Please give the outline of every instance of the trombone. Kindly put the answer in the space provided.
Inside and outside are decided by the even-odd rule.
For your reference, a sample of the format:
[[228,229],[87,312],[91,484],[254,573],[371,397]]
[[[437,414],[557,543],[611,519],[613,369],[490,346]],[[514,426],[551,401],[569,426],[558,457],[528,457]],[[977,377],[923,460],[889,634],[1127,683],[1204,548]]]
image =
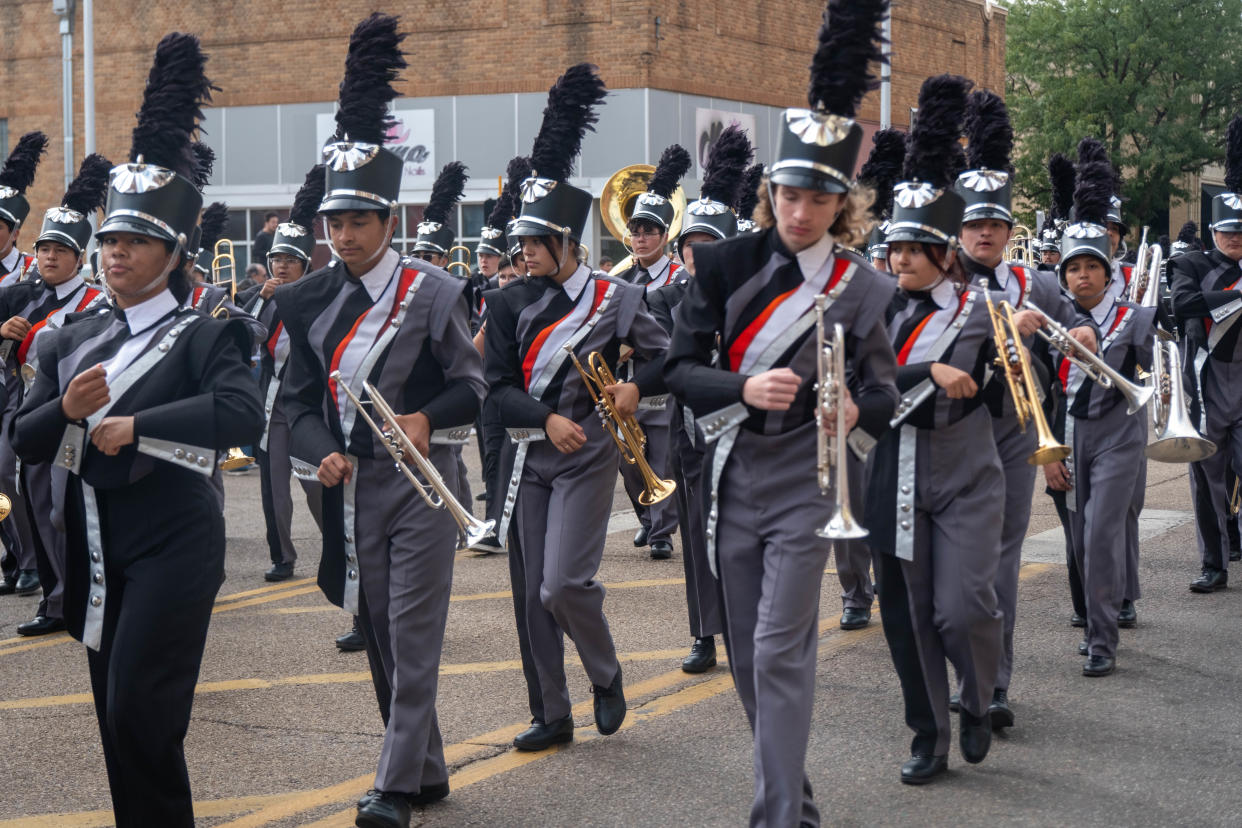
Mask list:
[[[454,273],[453,268],[463,268],[464,274],[459,273],[455,274],[463,278],[469,279],[471,275],[471,252],[469,248],[463,245],[457,245],[449,249],[447,255],[450,260],[445,269],[450,273]],[[458,251],[462,251],[465,255],[459,259],[454,257]]]
[[[221,284],[226,281],[230,284],[227,297],[221,300],[209,315],[214,318],[229,318],[229,310],[225,306],[226,302],[232,303],[235,299],[236,285],[236,264],[231,240],[221,239],[215,243],[211,265],[212,280],[214,284]],[[224,273],[227,269],[228,279],[224,279]]]
[[[1152,400],[1152,415],[1156,439],[1144,449],[1146,456],[1159,462],[1180,463],[1198,462],[1214,454],[1218,448],[1213,442],[1202,437],[1195,428],[1188,412],[1182,381],[1180,352],[1176,343],[1164,340],[1157,336],[1154,343],[1151,383],[1157,391]],[[1235,481],[1234,496],[1239,491]]]
[[1045,321],[1044,326],[1037,333],[1083,371],[1088,378],[1103,388],[1116,388],[1128,402],[1127,414],[1134,414],[1148,402],[1155,390],[1153,387],[1132,382],[1108,365],[1104,359],[1092,352],[1072,338],[1067,329],[1057,323],[1044,311],[1028,300],[1024,307],[1043,316]]
[[636,466],[644,482],[644,490],[639,497],[640,505],[650,506],[665,499],[676,491],[676,481],[657,478],[645,457],[646,438],[635,416],[622,416],[604,390],[608,386],[618,384],[599,351],[592,351],[588,357],[587,367],[583,366],[569,344],[563,347],[577,369],[594,403],[604,429],[612,436],[626,462]]
[[[1045,465],[1063,460],[1071,454],[1071,449],[1057,441],[1049,428],[1040,403],[1033,370],[1016,324],[1012,304],[1002,300],[999,310],[994,304],[989,291],[984,292],[993,330],[997,355],[996,362],[1004,374],[1013,400],[1020,430],[1025,432],[1028,421],[1033,421],[1038,435],[1038,446],[1027,461],[1032,465]],[[1021,380],[1015,379],[1015,372],[1020,374]],[[1027,308],[1036,310],[1028,301]]]
[[[363,402],[342,379],[339,371],[333,371],[330,376],[344,391],[358,412],[383,444],[399,470],[416,489],[428,506],[435,510],[447,509],[465,538],[465,546],[474,545],[493,532],[495,520],[481,521],[463,507],[453,494],[432,462],[419,451],[398,423],[397,414],[369,381],[363,381],[363,389],[369,398],[369,404],[384,423],[382,428],[367,411]],[[416,468],[426,482],[420,481],[406,462],[407,457]]]
[[[837,541],[867,537],[869,531],[855,521],[850,508],[847,469],[847,446],[845,438],[845,350],[843,326],[839,323],[834,324],[831,342],[825,339],[824,314],[829,298],[821,294],[815,297],[817,364],[817,403],[815,411],[817,431],[817,474],[821,495],[827,495],[832,483],[830,474],[835,466],[835,495],[832,513],[827,523],[815,532],[820,537]],[[836,420],[836,435],[830,439],[824,429],[825,419],[832,411]]]

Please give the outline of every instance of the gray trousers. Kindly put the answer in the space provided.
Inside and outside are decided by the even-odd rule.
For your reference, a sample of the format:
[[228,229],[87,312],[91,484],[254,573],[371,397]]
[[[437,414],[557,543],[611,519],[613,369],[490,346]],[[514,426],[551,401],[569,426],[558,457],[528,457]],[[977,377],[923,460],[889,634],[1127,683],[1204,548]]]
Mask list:
[[18,391],[10,381],[3,412],[0,416],[0,491],[10,498],[12,509],[9,517],[0,523],[0,534],[9,555],[16,561],[18,570],[37,570],[37,562],[32,529],[28,516],[24,492],[19,491],[17,480],[17,459],[9,438],[12,422],[19,404]]
[[[1147,476],[1147,464],[1145,454],[1139,462],[1136,484],[1126,514],[1126,562],[1124,599],[1135,601],[1141,597],[1141,590],[1139,582],[1139,557],[1140,553],[1139,530],[1139,518],[1144,507]],[[1145,423],[1146,409],[1132,416]],[[1146,432],[1145,427],[1142,434],[1142,442],[1146,444]],[[1225,520],[1229,519],[1228,512]]]
[[672,466],[677,485],[675,496],[679,517],[690,632],[694,638],[712,637],[723,631],[720,613],[719,586],[708,561],[705,535],[706,525],[704,512],[706,499],[703,489],[703,455],[697,451],[682,427],[682,417],[674,417]]
[[1000,553],[996,570],[995,587],[997,603],[1003,618],[1003,648],[994,686],[1008,691],[1012,674],[1014,642],[1022,545],[1028,528],[1037,469],[1026,461],[1038,446],[1038,436],[1033,425],[1028,425],[1026,433],[1022,433],[1014,416],[992,419],[993,436],[1004,474],[1003,526],[999,546]]
[[602,558],[617,472],[617,448],[593,416],[581,423],[588,442],[572,455],[561,455],[547,440],[534,443],[529,447],[516,504],[516,521],[525,573],[525,611],[532,658],[538,675],[545,723],[570,715],[571,707],[564,666],[563,635],[568,635],[575,645],[591,684],[608,687],[620,667],[603,607],[605,587],[595,578]]
[[[865,539],[837,541],[832,544],[838,579],[842,587],[841,598],[844,609],[870,609],[874,600],[874,588],[871,575],[871,551]],[[850,498],[850,507],[856,520],[861,521],[864,512],[863,499],[865,484],[864,464],[855,457],[852,452],[847,452],[847,475]]]
[[1115,657],[1119,638],[1118,615],[1126,595],[1129,566],[1129,538],[1127,532],[1118,531],[1117,520],[1130,508],[1140,469],[1145,467],[1146,420],[1142,414],[1127,416],[1123,407],[1110,416],[1095,420],[1074,419],[1074,482],[1077,508],[1068,512],[1075,560],[1082,578],[1087,612],[1087,641],[1091,655]]
[[22,484],[33,519],[32,527],[37,534],[37,544],[32,544],[41,558],[39,567],[43,591],[43,598],[37,614],[52,618],[63,619],[63,601],[66,555],[66,535],[64,529],[63,504],[55,503],[53,497],[52,467],[49,463],[22,466]]
[[[649,541],[669,540],[678,527],[676,499],[670,497],[650,507],[642,506],[637,499],[645,488],[636,464],[627,463],[622,459],[619,464],[624,486],[642,526],[648,529]],[[662,410],[642,410],[636,415],[647,439],[646,458],[654,473],[663,480],[671,477],[671,411],[667,408]]]
[[[380,790],[414,793],[422,787],[447,782],[448,777],[435,707],[440,659],[450,597],[457,530],[456,524],[448,512],[431,510],[387,459],[377,460],[359,459],[357,470],[355,535],[362,589],[382,669],[391,690],[390,710],[374,785]],[[456,467],[446,447],[433,447],[431,458],[450,486],[456,485]]]
[[753,755],[755,790],[750,816],[751,826],[819,825],[819,816],[804,765],[813,709],[818,641],[818,604],[830,543],[814,534],[830,517],[830,500],[819,493],[815,471],[815,423],[809,423],[786,434],[769,436],[740,431],[720,481],[717,555],[730,669],[754,736]]
[[[261,491],[270,557],[273,563],[294,563],[298,557],[292,539],[292,516],[293,506],[290,481],[292,473],[289,445],[290,432],[288,423],[278,398],[272,410],[268,433],[267,451],[258,450],[255,455],[261,471]],[[299,480],[307,500],[307,505],[318,528],[322,533],[322,486],[316,482]]]
[[1228,363],[1209,358],[1203,382],[1203,395],[1206,408],[1206,429],[1202,429],[1204,437],[1216,443],[1218,451],[1207,459],[1191,465],[1191,488],[1195,511],[1197,541],[1202,568],[1228,571],[1229,543],[1225,525],[1230,518],[1227,469],[1231,467],[1236,472],[1242,471],[1242,406],[1237,405],[1237,390],[1242,388],[1242,362]]
[[[952,738],[946,658],[956,668],[963,710],[982,718],[991,700],[1003,651],[1003,621],[994,589],[1006,497],[1004,472],[992,446],[986,441],[988,412],[982,407],[950,427],[918,434],[913,561],[900,561],[908,593],[909,631],[892,630],[887,613],[882,613],[888,638],[912,636],[916,645],[926,696],[918,704],[931,706],[936,731],[933,754],[946,755]],[[882,600],[891,600],[888,582],[881,583]],[[909,692],[903,675],[903,691]]]

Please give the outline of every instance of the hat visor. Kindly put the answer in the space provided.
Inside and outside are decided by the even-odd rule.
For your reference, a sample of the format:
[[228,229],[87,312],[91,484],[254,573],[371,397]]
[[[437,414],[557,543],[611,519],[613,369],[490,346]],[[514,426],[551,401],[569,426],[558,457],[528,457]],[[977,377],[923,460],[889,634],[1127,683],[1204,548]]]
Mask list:
[[1226,219],[1223,219],[1210,225],[1211,231],[1232,232],[1242,232],[1242,217],[1231,217]]
[[519,218],[508,231],[508,237],[554,236],[558,236],[562,235],[562,231],[547,225]]
[[393,205],[354,195],[330,195],[321,203],[318,213],[354,211],[390,211]]
[[266,256],[270,259],[271,256],[281,254],[293,256],[303,261],[308,261],[309,258],[305,251],[292,245],[281,244],[273,246],[268,252]]
[[886,234],[884,247],[886,251],[891,244],[899,242],[912,242],[948,246],[946,241],[927,231],[912,227],[899,227],[891,230]]
[[82,254],[82,247],[77,241],[67,234],[54,231],[44,233],[37,238],[33,244],[36,249],[41,242],[51,242],[59,244],[72,250],[78,254]]
[[1111,272],[1112,263],[1103,256],[1097,249],[1085,245],[1077,247],[1065,252],[1057,266],[1057,271],[1060,278],[1064,281],[1066,274],[1066,268],[1071,261],[1082,256],[1092,256],[1102,263],[1106,271]]
[[411,252],[427,252],[439,255],[446,255],[447,251],[441,246],[425,241],[419,241],[413,247]]
[[963,224],[973,221],[992,220],[997,220],[1013,226],[1014,222],[1012,215],[1005,211],[994,207],[981,207],[975,210],[967,209],[962,218]]
[[776,170],[770,173],[769,178],[772,184],[776,184],[828,193],[844,193],[849,191],[849,186],[837,178],[805,168],[790,167]]
[[94,237],[98,239],[109,233],[122,232],[157,238],[172,243],[177,243],[177,239],[173,237],[170,233],[154,224],[136,216],[121,215],[107,216]]
[[488,254],[500,256],[507,255],[504,251],[488,243],[480,242],[476,248],[476,256]]

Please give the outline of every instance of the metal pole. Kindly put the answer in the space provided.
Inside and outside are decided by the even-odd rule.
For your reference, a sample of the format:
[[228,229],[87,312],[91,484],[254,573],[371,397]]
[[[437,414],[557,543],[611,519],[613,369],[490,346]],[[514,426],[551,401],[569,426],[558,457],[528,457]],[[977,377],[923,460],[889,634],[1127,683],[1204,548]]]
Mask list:
[[892,7],[890,3],[889,11],[883,21],[883,33],[884,37],[883,52],[887,60],[881,65],[881,129],[891,128],[891,108],[892,104],[891,97],[891,39],[892,35],[891,22]]
[[93,0],[83,0],[83,59],[84,89],[83,99],[84,111],[84,155],[96,152],[95,127],[94,53],[93,36]]
[[70,6],[70,11],[60,17],[60,29],[62,49],[62,116],[64,139],[64,168],[66,189],[74,177],[75,161],[73,146],[73,86],[72,41],[72,12]]

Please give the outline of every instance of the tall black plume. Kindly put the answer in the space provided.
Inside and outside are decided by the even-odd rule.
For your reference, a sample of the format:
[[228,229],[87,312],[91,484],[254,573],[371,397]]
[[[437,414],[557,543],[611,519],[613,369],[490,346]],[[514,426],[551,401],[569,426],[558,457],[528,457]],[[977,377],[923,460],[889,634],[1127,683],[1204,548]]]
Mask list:
[[943,74],[926,79],[921,88],[918,101],[919,107],[915,124],[907,140],[907,154],[905,159],[903,175],[905,179],[926,182],[938,188],[951,184],[965,168],[965,155],[960,143],[968,93],[973,84],[969,79],[955,75]]
[[295,196],[290,215],[290,222],[307,229],[311,228],[325,193],[326,185],[325,166],[318,163],[309,170],[302,185]]
[[395,122],[389,113],[389,103],[399,96],[393,85],[407,64],[401,45],[407,34],[397,31],[398,21],[396,17],[375,12],[357,25],[350,38],[344,76],[339,87],[339,107],[335,116],[337,127],[335,139],[340,140],[347,136],[350,140],[382,145]]
[[763,163],[757,163],[747,169],[738,188],[736,207],[738,217],[743,220],[751,220],[759,198],[759,191],[765,171]]
[[550,89],[540,130],[535,140],[530,160],[534,174],[542,178],[563,181],[569,178],[573,163],[580,151],[583,138],[599,119],[595,109],[608,93],[595,65],[581,63],[569,68]]
[[1014,141],[1013,130],[1004,100],[993,92],[980,89],[971,93],[968,100],[965,128],[967,139],[967,161],[970,169],[984,169],[1012,173],[1011,157]]
[[75,178],[68,187],[62,199],[62,206],[80,213],[88,217],[105,205],[110,172],[112,165],[108,159],[98,154],[91,154],[84,159]]
[[195,159],[195,171],[193,179],[196,188],[201,192],[210,182],[216,158],[215,154],[211,147],[200,141],[194,141],[191,146]]
[[1075,171],[1073,162],[1062,153],[1054,153],[1050,158],[1048,164],[1049,177],[1052,193],[1050,216],[1055,219],[1067,219],[1073,203],[1075,180]]
[[879,218],[891,215],[893,196],[893,188],[900,180],[906,152],[906,136],[896,129],[888,128],[876,132],[873,136],[873,147],[867,161],[863,165],[859,173],[858,179],[875,190],[876,197],[871,209],[872,215]]
[[1228,126],[1226,138],[1225,187],[1230,192],[1237,193],[1242,192],[1242,113],[1233,117]]
[[423,221],[446,224],[453,208],[461,197],[468,177],[465,165],[458,161],[452,161],[444,166],[434,182],[428,205],[424,210]]
[[214,202],[204,209],[200,218],[201,236],[201,250],[214,251],[216,243],[223,238],[229,219],[227,205],[221,202]]
[[33,182],[38,164],[48,145],[48,138],[42,131],[33,131],[23,134],[0,170],[0,186],[9,187],[23,194]]
[[213,86],[204,73],[207,60],[196,35],[174,32],[166,35],[158,44],[132,137],[130,161],[136,161],[140,155],[147,162],[173,170],[191,181],[195,180],[198,161],[192,149],[192,142],[202,116],[201,107],[210,101]]
[[648,185],[648,191],[667,199],[676,189],[681,179],[689,169],[691,161],[689,154],[680,144],[673,144],[664,150]]
[[736,198],[738,186],[753,155],[753,149],[745,132],[737,124],[731,124],[718,137],[711,149],[706,163],[701,191],[701,197],[727,205],[732,205]]
[[1117,188],[1117,174],[1102,145],[1094,138],[1085,138],[1080,142],[1074,196],[1075,220],[1105,226],[1111,199]]
[[818,36],[818,45],[810,67],[810,82],[808,90],[808,104],[813,109],[821,108],[833,114],[853,118],[865,94],[879,86],[879,78],[870,72],[871,64],[884,62],[882,23],[888,12],[889,0],[829,0]]

